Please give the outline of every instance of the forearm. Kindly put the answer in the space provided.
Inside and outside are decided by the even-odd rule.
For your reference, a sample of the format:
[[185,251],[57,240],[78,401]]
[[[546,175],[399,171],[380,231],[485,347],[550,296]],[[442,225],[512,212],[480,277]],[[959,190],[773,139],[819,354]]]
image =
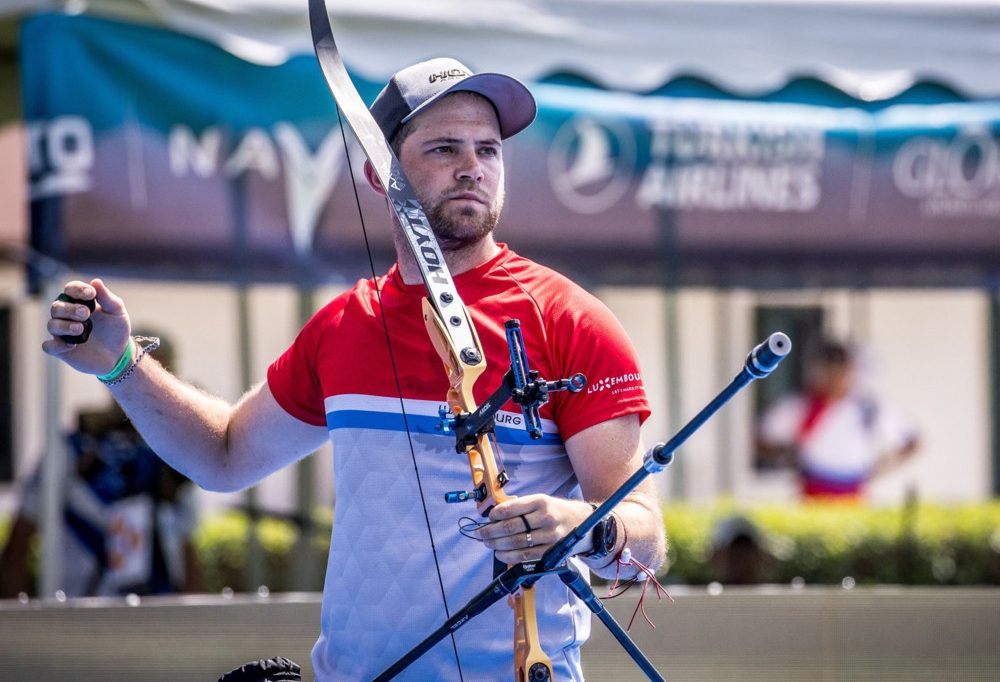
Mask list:
[[[593,572],[604,578],[614,578],[617,573],[620,577],[629,578],[635,575],[638,571],[634,566],[618,567],[617,560],[626,546],[634,559],[655,572],[664,562],[666,555],[666,541],[663,520],[654,494],[643,491],[630,494],[614,507],[612,514],[616,517],[617,537],[615,545],[606,557],[591,559],[583,557]],[[599,504],[602,500],[593,500],[593,504]]]
[[173,376],[150,356],[144,356],[136,366],[134,372],[124,381],[109,388],[147,443],[163,460],[204,488],[211,490],[234,490],[245,486],[239,474],[241,468],[231,454],[239,451],[231,436],[232,406],[225,401],[207,394]]
[[233,406],[177,379],[156,363],[143,359],[132,376],[113,388],[114,394],[147,442],[165,461],[206,489],[217,491],[241,490],[315,450],[328,440],[326,427],[305,423],[287,413],[272,395],[265,381],[252,388]]
[[154,451],[169,464],[204,488],[215,489],[220,487],[223,471],[228,468],[228,434],[232,407],[224,401],[204,393],[171,375],[151,357],[146,356],[139,362],[131,376],[121,383],[110,387],[112,393],[139,432]]
[[[645,450],[641,442],[639,418],[631,414],[599,423],[580,432],[567,441],[567,448],[586,500],[591,503],[601,503],[609,498],[642,467]],[[654,484],[648,476],[614,508],[618,529],[618,540],[606,557],[595,558],[587,561],[598,575],[613,578],[618,567],[615,560],[626,544],[635,560],[655,571],[665,559],[665,538],[662,517]],[[635,567],[622,567],[619,576],[630,577],[636,572]]]
[[[132,338],[131,323],[123,301],[98,278],[89,282],[71,281],[64,286],[65,299],[52,301],[47,329],[52,336],[41,345],[44,352],[59,358],[78,371],[93,375],[110,377],[109,389],[145,440],[161,458],[205,488],[219,490],[239,487],[230,453],[239,451],[232,441],[233,406],[205,394],[173,377]],[[88,337],[80,340],[74,338],[85,333],[85,324],[88,320],[92,327]]]
[[[69,299],[52,302],[47,329],[52,336],[42,343],[42,349],[83,373],[116,377],[108,386],[143,438],[162,459],[206,489],[220,491],[238,490],[256,482],[285,465],[315,450],[327,438],[324,427],[300,421],[286,412],[262,382],[247,392],[235,406],[209,395],[169,374],[161,365],[132,344],[130,321],[122,300],[97,278],[89,282],[71,281],[63,289]],[[92,332],[85,342],[66,337],[83,334],[86,319],[92,321]]]

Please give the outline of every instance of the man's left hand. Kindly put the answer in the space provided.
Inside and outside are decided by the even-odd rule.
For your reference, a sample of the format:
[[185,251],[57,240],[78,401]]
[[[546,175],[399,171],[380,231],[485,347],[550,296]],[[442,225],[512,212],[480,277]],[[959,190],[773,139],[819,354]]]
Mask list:
[[[477,534],[487,547],[496,551],[496,558],[507,564],[513,564],[540,559],[545,551],[581,523],[592,511],[592,507],[584,501],[563,499],[541,494],[530,494],[497,504],[490,514],[488,524],[478,529]],[[590,547],[577,547],[576,552],[587,552]],[[581,544],[589,543],[589,538]]]

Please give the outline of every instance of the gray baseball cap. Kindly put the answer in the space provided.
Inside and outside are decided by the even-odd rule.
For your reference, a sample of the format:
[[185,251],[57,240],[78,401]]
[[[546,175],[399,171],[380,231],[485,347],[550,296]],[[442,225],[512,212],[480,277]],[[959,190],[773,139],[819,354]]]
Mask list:
[[515,78],[497,73],[474,73],[466,66],[453,58],[436,58],[409,66],[396,73],[371,105],[370,111],[388,141],[397,132],[401,125],[446,95],[460,91],[474,92],[487,98],[496,110],[500,126],[501,138],[505,139],[521,131],[532,122],[536,114],[536,103],[528,88]]

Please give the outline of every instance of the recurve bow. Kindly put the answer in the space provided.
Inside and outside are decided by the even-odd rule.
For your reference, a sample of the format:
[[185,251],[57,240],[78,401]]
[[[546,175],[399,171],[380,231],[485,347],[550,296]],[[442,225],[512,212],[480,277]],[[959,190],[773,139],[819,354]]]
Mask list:
[[[338,51],[324,0],[309,0],[310,23],[316,55],[335,101],[375,170],[404,233],[411,252],[419,267],[428,295],[423,301],[423,315],[428,334],[445,367],[450,385],[446,402],[454,414],[471,413],[477,408],[472,387],[486,369],[486,360],[471,318],[458,292],[426,215],[395,156],[353,84]],[[534,586],[521,588],[513,595],[515,680],[538,682],[551,679],[551,662],[540,646],[535,611]],[[487,435],[483,433],[464,449],[468,457],[478,512],[485,517],[494,506],[510,498],[502,489],[506,479]]]

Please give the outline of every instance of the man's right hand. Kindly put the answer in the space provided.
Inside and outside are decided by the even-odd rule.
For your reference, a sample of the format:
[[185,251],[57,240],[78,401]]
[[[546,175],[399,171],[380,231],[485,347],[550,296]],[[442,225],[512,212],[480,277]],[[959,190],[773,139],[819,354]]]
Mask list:
[[[58,300],[52,302],[47,328],[52,337],[42,343],[42,350],[48,354],[59,358],[78,371],[98,375],[106,374],[112,370],[129,343],[131,331],[130,321],[122,299],[116,295],[98,278],[89,283],[81,281],[71,281],[65,285],[63,293],[73,299],[96,302],[96,309],[92,313],[87,305]],[[62,336],[76,336],[83,332],[83,322],[89,319],[93,322],[93,329],[88,340],[81,344],[68,343]]]

